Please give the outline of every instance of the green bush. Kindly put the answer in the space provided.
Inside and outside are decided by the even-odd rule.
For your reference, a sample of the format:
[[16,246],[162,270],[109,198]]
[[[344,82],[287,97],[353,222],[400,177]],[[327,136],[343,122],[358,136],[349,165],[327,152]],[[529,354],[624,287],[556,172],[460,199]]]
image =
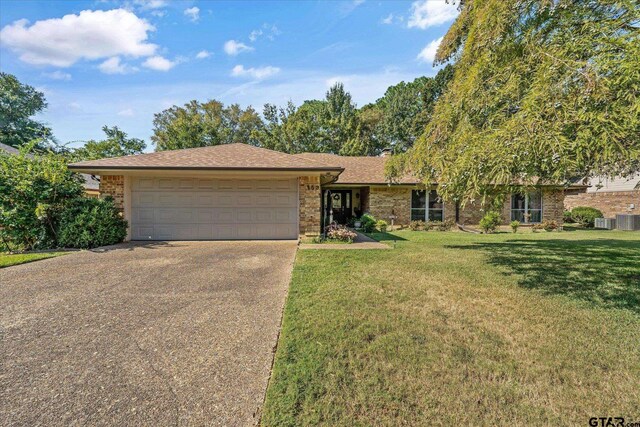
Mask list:
[[377,220],[376,223],[376,229],[381,232],[384,233],[387,231],[388,223],[384,220]]
[[500,213],[495,211],[491,211],[486,213],[479,223],[480,228],[486,233],[493,233],[501,223],[502,219]]
[[361,218],[361,227],[364,232],[369,233],[374,232],[376,228],[376,219],[370,214],[364,214]]
[[60,222],[59,243],[62,247],[85,248],[91,248],[119,243],[123,241],[127,232],[127,223],[121,216],[111,197],[100,199],[82,197],[75,200],[63,211]]
[[595,219],[597,218],[601,218],[604,216],[600,210],[590,207],[575,207],[571,212],[571,214],[573,221],[578,223],[585,227],[594,227]]
[[513,233],[517,233],[517,231],[520,225],[520,222],[516,220],[515,220],[510,223],[510,224]]
[[60,217],[66,206],[73,200],[82,196],[83,190],[80,177],[66,169],[66,158],[51,152],[34,155],[28,153],[34,147],[34,143],[23,147],[20,153],[13,156],[0,151],[0,240],[7,249],[13,250],[54,248],[58,246],[58,232]]
[[409,225],[410,230],[415,231],[424,231],[426,225],[424,221],[420,220],[413,220],[415,221],[411,221]]
[[566,223],[572,223],[574,222],[571,211],[567,210],[564,210],[563,215],[563,222]]

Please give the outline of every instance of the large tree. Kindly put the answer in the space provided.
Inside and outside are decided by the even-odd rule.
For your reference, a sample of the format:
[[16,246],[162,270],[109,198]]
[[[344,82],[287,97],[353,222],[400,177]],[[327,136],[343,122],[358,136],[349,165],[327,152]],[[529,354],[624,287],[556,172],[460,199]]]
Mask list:
[[106,136],[106,139],[98,141],[90,140],[82,147],[76,149],[70,154],[75,158],[79,160],[91,160],[103,158],[124,156],[138,154],[142,153],[146,147],[145,142],[141,139],[135,138],[131,138],[123,131],[116,126],[112,127],[104,126],[102,129]]
[[380,137],[386,139],[393,148],[395,152],[400,153],[405,151],[413,146],[415,141],[424,131],[425,127],[430,121],[435,103],[445,90],[453,75],[453,65],[448,65],[443,68],[433,77],[420,77],[409,83],[402,82],[388,88],[383,97],[377,100],[375,105],[382,113],[379,129]]
[[515,183],[534,184],[542,182],[564,183],[573,177],[594,174],[625,174],[638,170],[640,163],[640,9],[636,0],[468,0],[461,3],[460,14],[443,39],[436,56],[436,63],[455,61],[454,77],[445,93],[438,101],[425,132],[407,158],[412,170],[428,179],[436,178],[445,183],[439,192],[448,198],[465,200],[490,191],[499,183]]
[[31,86],[20,83],[16,77],[10,74],[0,72],[0,142],[9,146],[18,147],[34,140],[46,141],[51,139],[51,131],[48,127],[32,118],[35,114],[43,111],[47,106],[44,94]]
[[174,106],[159,113],[155,114],[153,123],[154,127],[154,134],[151,138],[155,144],[158,151],[209,146],[237,142],[259,145],[258,134],[262,126],[262,120],[254,109],[250,106],[243,110],[236,104],[225,107],[220,101],[212,100],[202,103],[194,100],[182,106]]

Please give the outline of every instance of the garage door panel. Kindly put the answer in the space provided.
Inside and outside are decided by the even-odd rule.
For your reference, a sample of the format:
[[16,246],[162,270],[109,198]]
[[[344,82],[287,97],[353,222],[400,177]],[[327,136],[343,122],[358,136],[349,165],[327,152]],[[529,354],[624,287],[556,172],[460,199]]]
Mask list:
[[297,237],[298,206],[297,187],[297,180],[222,180],[178,177],[132,178],[132,192],[131,233],[133,239],[138,240],[279,239]]

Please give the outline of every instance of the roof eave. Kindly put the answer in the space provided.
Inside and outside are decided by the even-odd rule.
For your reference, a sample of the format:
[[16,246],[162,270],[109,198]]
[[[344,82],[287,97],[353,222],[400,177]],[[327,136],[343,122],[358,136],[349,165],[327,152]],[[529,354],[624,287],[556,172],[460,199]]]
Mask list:
[[271,172],[339,172],[343,172],[345,168],[337,167],[274,167],[270,168],[262,167],[221,167],[177,166],[125,166],[103,165],[93,165],[71,164],[67,167],[75,172],[95,173],[99,171],[192,171],[233,171],[237,172],[246,171],[256,172],[258,171]]

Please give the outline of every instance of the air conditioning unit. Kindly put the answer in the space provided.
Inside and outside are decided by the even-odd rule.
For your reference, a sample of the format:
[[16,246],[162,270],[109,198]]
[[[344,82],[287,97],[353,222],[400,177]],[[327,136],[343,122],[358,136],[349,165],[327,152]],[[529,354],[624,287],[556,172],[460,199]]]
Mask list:
[[595,228],[600,229],[612,230],[616,228],[616,219],[614,218],[596,218],[595,221]]
[[616,217],[616,226],[618,230],[633,231],[640,230],[640,215],[618,214]]

